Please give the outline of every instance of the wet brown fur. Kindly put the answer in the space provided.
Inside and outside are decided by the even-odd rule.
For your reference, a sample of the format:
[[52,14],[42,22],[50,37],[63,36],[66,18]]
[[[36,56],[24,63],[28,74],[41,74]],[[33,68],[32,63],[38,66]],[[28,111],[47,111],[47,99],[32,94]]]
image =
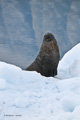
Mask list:
[[53,78],[56,74],[57,76],[57,68],[60,57],[59,50],[56,39],[55,38],[51,33],[48,33],[44,35],[42,46],[41,45],[40,51],[37,57],[33,63],[27,68],[24,70],[31,71],[36,71],[42,75],[48,77],[53,76]]

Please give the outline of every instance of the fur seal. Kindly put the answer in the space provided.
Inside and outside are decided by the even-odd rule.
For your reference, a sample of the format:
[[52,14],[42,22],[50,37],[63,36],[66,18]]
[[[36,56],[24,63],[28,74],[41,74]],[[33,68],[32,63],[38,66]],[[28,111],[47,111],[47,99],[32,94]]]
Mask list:
[[55,38],[51,33],[48,33],[44,35],[42,46],[41,45],[40,51],[37,57],[33,63],[28,67],[24,70],[31,71],[36,71],[42,75],[48,77],[52,76],[53,78],[56,74],[57,76],[57,68],[59,61],[60,57],[59,50],[56,39]]

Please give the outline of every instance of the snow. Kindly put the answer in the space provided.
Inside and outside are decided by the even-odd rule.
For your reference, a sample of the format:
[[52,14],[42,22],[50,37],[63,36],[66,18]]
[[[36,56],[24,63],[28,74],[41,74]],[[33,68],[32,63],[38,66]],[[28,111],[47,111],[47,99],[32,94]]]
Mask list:
[[0,89],[5,89],[6,87],[6,81],[4,79],[0,79]]
[[35,72],[24,71],[18,67],[13,65],[2,62],[0,62],[0,120],[46,120],[71,120],[80,120],[80,55],[78,51],[80,51],[80,43],[74,47],[68,52],[67,52],[59,63],[58,70],[58,75],[53,78],[54,77],[46,77],[42,76],[38,73],[34,71]]
[[71,66],[74,61],[78,59],[80,60],[80,53],[79,52],[80,48],[80,43],[78,44],[65,54],[64,56],[60,62],[59,68],[63,68],[64,69]]

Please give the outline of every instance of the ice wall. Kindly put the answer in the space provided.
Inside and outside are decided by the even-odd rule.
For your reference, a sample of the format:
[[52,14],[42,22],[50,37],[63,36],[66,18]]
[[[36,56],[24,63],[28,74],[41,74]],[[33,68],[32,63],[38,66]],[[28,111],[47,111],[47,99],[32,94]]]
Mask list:
[[42,42],[43,36],[46,32],[50,32],[54,34],[59,45],[61,59],[65,52],[66,52],[75,45],[80,42],[79,34],[80,32],[80,0],[53,0],[55,1],[51,0],[22,0],[0,0],[0,60],[20,66],[21,68],[25,68],[28,65],[34,60],[38,53]]

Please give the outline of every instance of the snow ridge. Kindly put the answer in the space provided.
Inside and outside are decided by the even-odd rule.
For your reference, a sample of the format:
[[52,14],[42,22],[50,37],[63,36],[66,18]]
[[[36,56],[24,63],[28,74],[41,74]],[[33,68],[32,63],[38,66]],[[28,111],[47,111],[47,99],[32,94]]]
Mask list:
[[[76,51],[80,51],[80,43],[73,48],[67,53],[65,55],[61,61],[60,62],[58,68],[58,74],[55,78],[51,77],[46,77],[42,76],[38,73],[34,71],[35,72],[24,71],[19,68],[19,67],[2,62],[0,62],[0,120],[8,120],[9,118],[7,115],[14,115],[9,119],[12,120],[26,120],[24,119],[33,120],[59,120],[79,120],[80,118],[80,54]],[[15,116],[17,115],[21,115],[19,117]]]

